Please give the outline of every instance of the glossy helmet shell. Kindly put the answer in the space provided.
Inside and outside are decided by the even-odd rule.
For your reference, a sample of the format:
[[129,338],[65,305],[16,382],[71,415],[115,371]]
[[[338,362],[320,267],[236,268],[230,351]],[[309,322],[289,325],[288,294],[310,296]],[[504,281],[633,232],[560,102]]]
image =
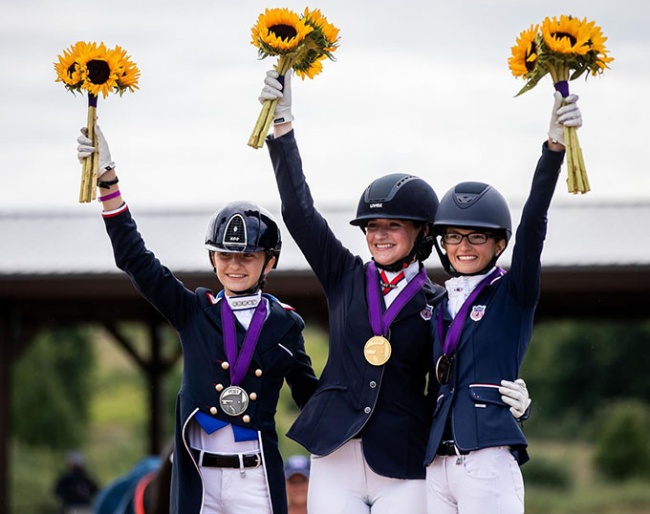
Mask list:
[[275,257],[274,268],[277,267],[282,245],[280,230],[273,216],[265,209],[251,202],[237,201],[229,204],[213,215],[208,224],[205,237],[205,247],[212,252],[237,253],[249,253],[264,252]]
[[349,223],[356,226],[365,227],[370,220],[383,218],[388,219],[401,219],[425,222],[433,222],[439,202],[436,194],[429,184],[423,180],[415,176],[407,174],[395,173],[378,178],[369,185],[363,193],[359,201],[355,218]]
[[487,184],[479,182],[463,182],[456,185],[443,196],[435,216],[434,229],[437,233],[442,233],[443,228],[449,226],[488,229],[505,232],[506,241],[511,237],[512,229],[510,210],[504,197],[494,188]]

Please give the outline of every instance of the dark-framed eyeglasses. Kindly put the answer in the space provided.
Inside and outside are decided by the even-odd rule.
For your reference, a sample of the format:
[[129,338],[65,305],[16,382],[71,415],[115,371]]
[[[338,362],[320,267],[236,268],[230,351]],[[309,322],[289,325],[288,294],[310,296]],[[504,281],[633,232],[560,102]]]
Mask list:
[[450,233],[442,234],[441,238],[445,245],[459,245],[465,237],[471,245],[482,245],[486,243],[489,238],[493,238],[496,236],[494,234],[483,232],[473,232],[468,234]]

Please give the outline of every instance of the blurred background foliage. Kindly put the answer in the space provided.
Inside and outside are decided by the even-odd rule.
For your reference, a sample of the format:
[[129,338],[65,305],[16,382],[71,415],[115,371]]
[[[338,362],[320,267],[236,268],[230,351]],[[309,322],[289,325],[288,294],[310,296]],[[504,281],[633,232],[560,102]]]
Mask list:
[[[526,511],[530,514],[614,513],[619,514],[650,513],[650,373],[650,323],[581,322],[565,320],[538,323],[521,372],[533,399],[532,416],[523,426],[530,443],[531,461],[522,468],[526,484]],[[12,514],[45,514],[57,512],[52,489],[57,475],[64,469],[66,452],[75,449],[84,452],[90,472],[105,486],[146,455],[147,403],[146,381],[129,358],[102,329],[92,327],[56,330],[39,335],[13,368],[12,382],[12,460],[10,464]],[[284,436],[298,412],[286,387],[282,391],[276,418],[283,456],[305,451]],[[313,325],[305,331],[307,349],[319,374],[327,358],[327,335]],[[165,380],[165,435],[172,437],[175,396],[180,383],[180,361]],[[143,327],[124,324],[121,328],[141,352],[147,352],[147,338]],[[178,342],[170,329],[163,337],[164,351],[173,352]]]

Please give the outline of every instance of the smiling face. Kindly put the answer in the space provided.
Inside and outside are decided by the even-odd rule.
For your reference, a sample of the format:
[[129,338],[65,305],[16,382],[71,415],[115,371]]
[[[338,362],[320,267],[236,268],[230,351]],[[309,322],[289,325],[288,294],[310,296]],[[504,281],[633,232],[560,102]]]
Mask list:
[[370,252],[377,263],[383,265],[390,265],[406,257],[412,249],[418,234],[419,229],[414,222],[409,220],[389,219],[375,219],[368,222],[366,229],[366,241]]
[[[506,246],[506,241],[502,238],[488,237],[484,244],[471,244],[465,236],[458,245],[446,244],[442,240],[442,246],[445,250],[452,266],[459,273],[465,275],[475,274],[484,271],[486,267],[490,264],[494,257],[501,254]],[[444,230],[446,234],[455,234],[466,235],[478,232],[483,232],[479,229],[471,229],[456,227],[448,227]]]
[[[266,256],[264,252],[246,253],[237,253],[211,252],[211,258],[218,278],[224,288],[226,295],[231,296],[239,294],[257,285],[260,277]],[[273,258],[265,265],[264,274],[268,274],[272,268],[275,258]]]

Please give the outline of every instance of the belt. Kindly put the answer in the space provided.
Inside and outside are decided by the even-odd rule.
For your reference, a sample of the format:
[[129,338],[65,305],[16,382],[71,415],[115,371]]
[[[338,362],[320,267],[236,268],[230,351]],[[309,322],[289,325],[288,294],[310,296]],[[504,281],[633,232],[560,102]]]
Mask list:
[[260,453],[246,454],[214,454],[206,452],[202,452],[196,449],[191,449],[192,454],[200,466],[207,467],[234,468],[256,468],[260,466],[262,462]]
[[440,443],[440,444],[437,450],[436,454],[442,456],[450,456],[465,455],[469,454],[469,451],[464,451],[458,450],[453,441],[444,441]]

